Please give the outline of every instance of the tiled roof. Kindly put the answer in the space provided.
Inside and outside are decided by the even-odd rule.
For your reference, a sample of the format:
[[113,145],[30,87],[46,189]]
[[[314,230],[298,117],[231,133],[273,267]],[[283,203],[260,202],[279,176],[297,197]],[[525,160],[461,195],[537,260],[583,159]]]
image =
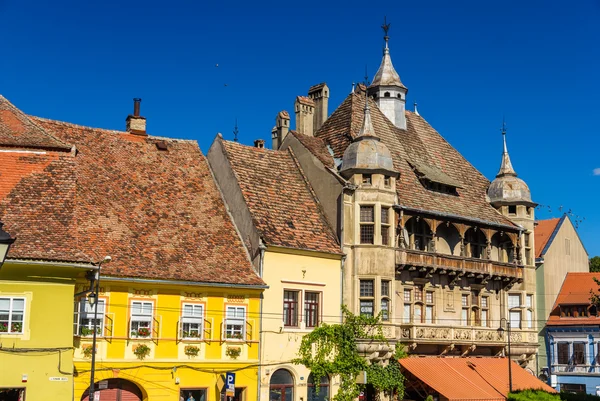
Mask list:
[[8,147],[34,149],[40,149],[64,151],[71,151],[71,145],[63,142],[44,130],[30,118],[10,103],[7,99],[0,95],[0,146]]
[[300,143],[325,165],[327,167],[334,168],[334,161],[332,156],[328,150],[325,142],[321,138],[317,138],[312,136],[305,135],[292,130],[293,131],[288,132],[298,139]]
[[312,92],[318,91],[319,90],[326,86],[326,83],[324,82],[317,84],[310,87],[308,91],[309,95]]
[[555,219],[542,220],[538,221],[534,231],[535,241],[535,252],[536,258],[540,258],[550,239],[554,233],[561,219],[562,218],[553,218]]
[[[132,135],[126,132],[96,129],[34,117],[28,118],[59,141],[76,145],[77,154],[50,151],[33,153],[1,152],[0,217],[9,233],[17,239],[8,256],[16,258],[87,262],[99,260],[109,254],[113,261],[103,266],[103,273],[112,276],[180,280],[228,284],[265,285],[256,273],[228,214],[204,157],[196,142]],[[167,150],[158,150],[157,142],[166,143]]]
[[600,273],[570,272],[566,276],[549,317],[547,324],[549,326],[557,326],[600,325],[600,317],[595,316],[585,317],[560,317],[560,305],[591,305],[590,297],[592,292],[598,294],[600,291],[600,285],[596,283],[594,279],[600,279]]
[[340,246],[332,229],[327,222],[312,190],[300,167],[291,151],[276,151],[246,146],[232,142],[222,141],[225,152],[239,185],[256,227],[267,246],[271,245],[290,248],[340,254]]
[[297,96],[297,102],[314,107],[315,104],[313,100],[307,97],[301,96]]
[[[443,358],[429,357],[421,358],[417,357],[401,359],[400,363],[403,369],[450,401],[457,400],[474,400],[505,401],[509,388],[507,361],[505,358],[493,358],[489,357],[475,358]],[[512,360],[512,381],[513,391],[529,389],[542,390],[556,394],[555,390],[526,371]]]
[[[406,111],[407,131],[398,129],[385,117],[372,99],[370,105],[372,122],[375,132],[391,151],[395,169],[401,174],[397,184],[397,191],[400,205],[409,208],[463,217],[517,228],[515,224],[495,210],[486,199],[486,192],[490,182],[420,116]],[[315,136],[323,139],[332,147],[336,158],[341,158],[352,138],[358,135],[364,116],[364,96],[354,93],[348,96],[317,132]],[[426,165],[442,172],[462,187],[457,190],[459,197],[427,190],[421,183],[410,165]]]

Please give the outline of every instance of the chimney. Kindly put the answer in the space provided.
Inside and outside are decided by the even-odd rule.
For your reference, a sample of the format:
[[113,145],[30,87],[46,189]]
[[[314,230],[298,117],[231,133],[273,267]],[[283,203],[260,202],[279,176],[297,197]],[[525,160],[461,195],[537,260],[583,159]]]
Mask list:
[[273,137],[272,149],[276,150],[280,148],[282,143],[287,135],[289,131],[290,121],[290,117],[287,111],[283,110],[277,114],[276,119],[276,125],[274,130]]
[[265,141],[261,139],[258,139],[254,141],[254,147],[261,149],[263,149]]
[[326,83],[320,83],[309,88],[308,97],[313,100],[315,106],[315,112],[313,122],[313,134],[317,132],[318,130],[328,118],[328,109],[329,89]]
[[140,108],[141,98],[134,98],[134,108],[133,115],[129,115],[126,119],[126,131],[132,134],[144,136],[147,136],[146,129],[146,121],[145,117],[140,116]]
[[313,136],[313,129],[314,111],[315,105],[313,100],[307,97],[301,96],[297,96],[295,103],[296,125],[296,131],[309,136]]

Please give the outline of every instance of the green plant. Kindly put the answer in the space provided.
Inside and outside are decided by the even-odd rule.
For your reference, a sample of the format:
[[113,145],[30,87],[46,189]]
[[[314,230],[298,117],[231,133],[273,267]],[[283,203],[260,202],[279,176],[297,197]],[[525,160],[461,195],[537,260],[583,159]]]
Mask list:
[[521,391],[509,393],[507,397],[508,401],[560,401],[561,397],[557,394],[551,394],[547,392],[540,390],[525,390]]
[[150,347],[144,344],[139,344],[141,345],[137,345],[133,350],[133,352],[137,357],[138,359],[142,360],[150,354]]
[[393,398],[402,399],[404,392],[404,379],[397,359],[406,356],[402,345],[396,345],[394,356],[386,367],[377,364],[371,365],[360,355],[357,349],[357,342],[387,343],[382,331],[380,317],[358,316],[351,313],[346,307],[342,305],[343,323],[331,325],[324,323],[303,337],[297,356],[292,362],[306,366],[312,372],[317,393],[321,377],[338,375],[340,379],[340,388],[334,397],[334,401],[353,401],[359,396],[360,388],[356,381],[357,374],[362,371],[367,371],[367,380],[378,391],[384,391]]
[[[80,330],[80,334],[83,336],[89,336],[93,335],[94,330],[90,328],[86,327],[81,327]],[[97,334],[101,334],[99,332],[99,328],[96,329]]]
[[600,396],[584,393],[573,393],[561,392],[560,395],[560,399],[564,401],[600,401]]
[[426,401],[434,401],[434,399],[432,395],[428,395],[425,400]]
[[93,353],[93,349],[92,345],[86,345],[88,346],[84,346],[82,349],[83,356],[86,358],[90,358],[91,357]]
[[191,345],[185,346],[184,353],[188,356],[194,357],[198,355],[200,350],[199,347]]
[[242,334],[240,333],[233,333],[227,332],[226,334],[226,338],[229,339],[236,339],[240,340],[243,339]]
[[241,352],[241,348],[239,347],[227,347],[226,350],[226,355],[233,359],[237,359],[240,356]]

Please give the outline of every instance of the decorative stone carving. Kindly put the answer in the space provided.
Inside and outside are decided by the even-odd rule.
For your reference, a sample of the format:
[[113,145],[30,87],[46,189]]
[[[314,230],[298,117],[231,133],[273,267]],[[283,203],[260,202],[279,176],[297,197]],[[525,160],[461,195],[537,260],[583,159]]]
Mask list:
[[455,307],[454,304],[454,292],[452,291],[445,291],[444,298],[444,312],[453,312]]
[[511,332],[511,342],[522,342],[522,335],[521,333],[517,333]]
[[403,328],[401,331],[401,337],[406,339],[410,338],[410,329],[406,328]]
[[454,331],[454,339],[466,340],[470,340],[472,335],[471,330],[458,329]]

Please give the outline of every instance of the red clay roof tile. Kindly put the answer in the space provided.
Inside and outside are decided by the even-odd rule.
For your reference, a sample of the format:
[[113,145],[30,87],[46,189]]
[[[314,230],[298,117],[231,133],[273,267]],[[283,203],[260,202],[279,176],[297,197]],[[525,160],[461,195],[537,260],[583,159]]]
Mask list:
[[292,130],[289,133],[298,139],[303,146],[308,150],[327,167],[332,168],[334,167],[334,160],[332,156],[328,150],[325,142],[321,138],[317,138],[312,136],[305,135]]
[[592,273],[580,272],[569,272],[566,276],[549,317],[546,325],[550,326],[575,325],[600,325],[600,316],[578,317],[561,317],[559,305],[580,305],[587,306],[591,304],[591,293],[599,294],[600,290],[600,286],[594,279],[600,280],[600,273],[596,272]]
[[536,258],[540,258],[544,249],[555,230],[561,218],[553,218],[553,219],[543,220],[538,221],[534,231],[535,241],[535,252]]

